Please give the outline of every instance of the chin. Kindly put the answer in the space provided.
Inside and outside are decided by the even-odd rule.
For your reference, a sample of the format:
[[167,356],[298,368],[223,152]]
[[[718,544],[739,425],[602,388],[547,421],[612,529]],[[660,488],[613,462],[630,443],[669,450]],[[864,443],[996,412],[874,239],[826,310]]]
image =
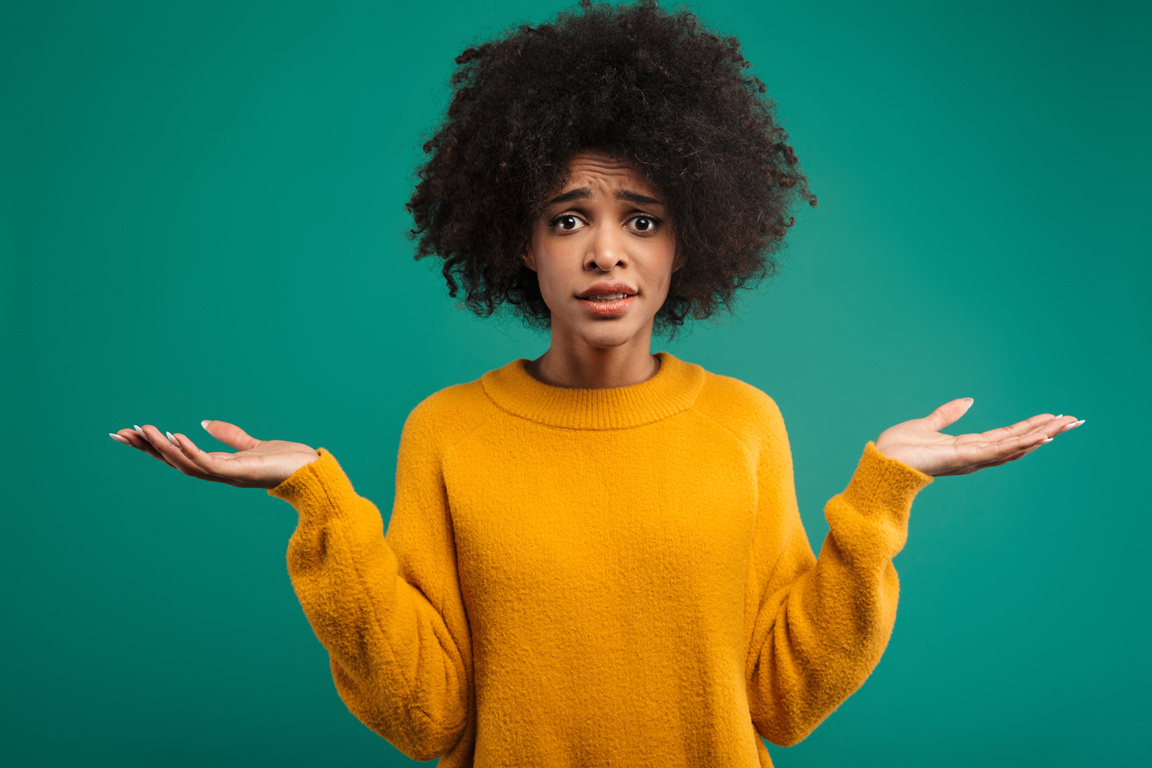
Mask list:
[[582,335],[586,343],[593,348],[608,349],[624,345],[635,338],[639,332],[635,329],[630,329],[622,327],[594,327]]

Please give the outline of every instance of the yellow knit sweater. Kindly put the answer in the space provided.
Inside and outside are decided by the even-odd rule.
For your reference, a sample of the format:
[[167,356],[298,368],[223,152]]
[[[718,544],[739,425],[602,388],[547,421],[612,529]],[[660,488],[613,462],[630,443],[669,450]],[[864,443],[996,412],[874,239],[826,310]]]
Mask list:
[[781,746],[799,742],[862,684],[880,659],[894,624],[899,582],[891,560],[903,546],[912,498],[934,478],[883,455],[868,441],[848,487],[824,507],[831,532],[815,559],[797,510],[790,448],[780,412],[771,397],[749,385],[660,352],[661,368],[648,382],[622,388],[589,390],[552,387],[530,377],[522,359],[426,398],[408,416],[400,442],[395,499],[386,534],[378,508],[357,493],[330,451],[267,492],[292,504],[300,516],[286,555],[291,581],[314,632],[328,651],[337,692],[354,715],[414,760],[442,757],[437,766],[620,766],[749,768],[772,765],[761,736]]

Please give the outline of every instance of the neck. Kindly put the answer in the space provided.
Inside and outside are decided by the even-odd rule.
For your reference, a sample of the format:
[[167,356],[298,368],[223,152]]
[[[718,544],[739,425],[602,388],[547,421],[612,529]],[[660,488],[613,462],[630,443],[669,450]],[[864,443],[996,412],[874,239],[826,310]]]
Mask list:
[[631,386],[648,380],[656,374],[660,366],[659,358],[650,353],[650,335],[630,340],[624,344],[612,347],[595,347],[588,345],[570,345],[561,343],[554,332],[550,347],[542,356],[528,363],[525,370],[536,379],[552,386],[585,389],[598,389]]

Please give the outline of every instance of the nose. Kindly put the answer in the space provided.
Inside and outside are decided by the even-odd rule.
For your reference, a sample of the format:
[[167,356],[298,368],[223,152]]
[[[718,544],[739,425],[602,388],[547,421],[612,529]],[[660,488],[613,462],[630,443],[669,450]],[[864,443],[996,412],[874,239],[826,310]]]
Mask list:
[[609,272],[617,266],[627,266],[627,259],[625,249],[624,233],[611,226],[600,226],[588,243],[588,251],[585,256],[584,267],[586,271],[597,270],[604,272]]

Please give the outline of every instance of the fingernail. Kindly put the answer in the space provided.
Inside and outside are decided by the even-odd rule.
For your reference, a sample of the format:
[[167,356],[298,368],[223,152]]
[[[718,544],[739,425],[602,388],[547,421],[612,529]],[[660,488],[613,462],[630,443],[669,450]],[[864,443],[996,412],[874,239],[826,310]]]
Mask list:
[[202,428],[204,428],[207,432],[207,424],[212,420],[202,420],[201,422]]
[[171,442],[179,448],[179,441],[169,432],[164,433]]
[[125,444],[132,444],[128,440],[117,434],[109,433],[110,437],[119,442]]
[[134,429],[145,439],[151,444],[151,440],[145,432],[138,426],[134,424]]
[[1067,425],[1061,429],[1061,433],[1066,432],[1070,430],[1078,427],[1084,423],[1084,420],[1080,420],[1078,421]]
[[1062,418],[1064,414],[1060,414],[1055,417],[1057,419]]
[[1039,444],[1046,444],[1052,441],[1055,438],[1050,437],[1040,442]]

